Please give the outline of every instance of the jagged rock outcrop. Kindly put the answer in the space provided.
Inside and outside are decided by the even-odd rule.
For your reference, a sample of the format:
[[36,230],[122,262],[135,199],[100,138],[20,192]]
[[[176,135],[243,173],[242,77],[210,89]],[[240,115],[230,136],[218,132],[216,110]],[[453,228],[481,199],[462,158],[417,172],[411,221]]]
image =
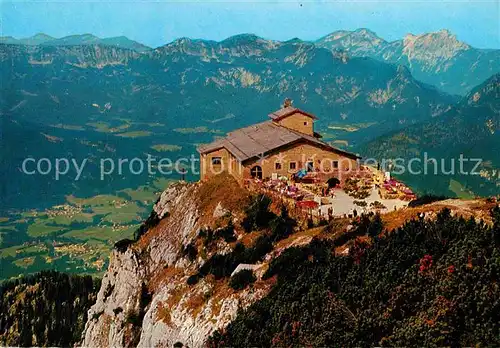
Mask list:
[[140,259],[134,250],[128,249],[125,253],[121,253],[115,250],[112,255],[110,265],[103,279],[96,303],[89,309],[88,321],[85,328],[83,346],[111,346],[116,347],[124,345],[130,330],[130,326],[127,322],[134,313],[138,313],[139,311],[143,282],[146,274],[144,267]]
[[189,185],[185,183],[179,183],[171,186],[161,194],[160,199],[153,208],[161,220],[168,215],[172,216],[167,225],[162,227],[148,242],[146,250],[149,256],[150,272],[154,272],[160,265],[171,266],[177,260],[180,246],[188,244],[193,235],[199,216],[199,212],[196,203],[195,197],[196,185]]
[[[223,254],[229,245],[222,241],[207,255],[190,258],[184,251],[187,245],[196,242],[200,227],[211,226],[217,220],[214,216],[215,210],[229,212],[236,217],[242,205],[235,203],[238,197],[245,197],[249,194],[232,180],[221,178],[215,183],[196,184],[178,183],[172,185],[162,193],[153,210],[161,219],[157,225],[151,228],[124,252],[114,251],[107,271],[103,279],[96,304],[89,310],[89,318],[82,336],[82,347],[171,347],[178,341],[190,347],[200,347],[214,330],[224,327],[235,318],[239,309],[244,308],[267,294],[273,282],[258,280],[253,286],[241,291],[234,291],[225,280],[217,280],[209,276],[203,278],[196,284],[188,285],[187,280],[207,258],[215,253]],[[236,189],[240,194],[229,192]]]
[[[263,289],[251,288],[238,293],[234,293],[225,298],[211,295],[215,288],[210,282],[201,281],[191,293],[182,287],[169,286],[162,289],[154,298],[149,311],[147,312],[143,322],[140,341],[137,347],[170,347],[178,341],[190,347],[200,347],[215,329],[227,326],[235,318],[239,308],[243,308],[263,297],[267,292],[267,288]],[[168,307],[170,301],[174,301],[180,290],[183,295],[176,306]],[[209,299],[202,305],[197,304],[205,298]]]

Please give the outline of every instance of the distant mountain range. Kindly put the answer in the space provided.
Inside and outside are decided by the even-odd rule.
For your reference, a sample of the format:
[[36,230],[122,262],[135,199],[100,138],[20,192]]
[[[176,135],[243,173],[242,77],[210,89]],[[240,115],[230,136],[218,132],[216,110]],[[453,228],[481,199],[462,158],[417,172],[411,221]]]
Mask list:
[[39,33],[31,37],[19,39],[14,38],[11,36],[6,36],[0,37],[0,43],[8,44],[25,45],[63,46],[72,45],[103,45],[127,49],[133,50],[139,52],[149,51],[151,48],[124,36],[112,37],[103,39],[91,34],[73,35],[60,38],[55,38],[42,33]]
[[446,30],[418,35],[408,34],[401,40],[390,42],[384,40],[368,29],[360,29],[353,31],[336,31],[316,41],[316,45],[336,51],[345,51],[349,56],[358,57],[369,57],[390,63],[400,64],[408,67],[415,78],[424,82],[431,84],[448,93],[464,95],[477,85],[496,73],[500,72],[500,50],[484,49],[478,49],[457,40],[456,36]]
[[[309,43],[298,41],[281,42],[265,40],[253,35],[237,35],[221,42],[181,39],[153,50],[141,53],[103,45],[1,45],[0,49],[3,78],[10,83],[4,85],[3,98],[11,103],[4,111],[23,103],[12,112],[22,118],[46,124],[60,120],[59,112],[70,112],[71,118],[65,117],[66,121],[87,122],[95,110],[91,105],[95,102],[102,105],[108,102],[114,106],[111,113],[133,113],[134,118],[161,121],[167,117],[172,124],[182,126],[215,125],[224,130],[260,121],[271,111],[277,108],[284,97],[292,97],[297,105],[319,115],[320,125],[366,123],[374,126],[395,129],[439,115],[454,103],[454,98],[414,79],[406,68],[387,64],[368,58],[353,58],[346,61],[329,51]],[[33,117],[28,112],[37,104],[36,110],[47,106],[47,101],[56,96],[62,105],[65,101],[74,108],[82,107],[87,111],[82,114],[59,107],[51,112]],[[79,82],[68,87],[68,78]]]
[[[234,36],[220,42],[182,38],[155,49],[135,48],[134,42],[125,38],[100,39],[92,35],[79,35],[56,39],[40,34],[24,41],[5,38],[0,46],[1,80],[5,81],[0,88],[0,108],[3,127],[2,148],[5,149],[3,180],[19,176],[20,161],[27,156],[56,158],[72,153],[97,160],[103,156],[145,156],[154,145],[175,145],[172,157],[194,154],[197,144],[208,142],[228,131],[265,120],[268,113],[278,108],[285,97],[293,98],[295,105],[319,116],[317,128],[332,145],[367,154],[383,155],[381,148],[363,148],[363,144],[386,134],[391,135],[413,125],[440,120],[443,114],[450,115],[463,104],[456,105],[459,99],[415,78],[411,72],[415,66],[395,65],[385,60],[363,56],[375,46],[385,45],[382,39],[374,39],[371,32],[360,30],[355,35],[351,32],[342,32],[321,42],[342,42],[347,47],[347,37],[366,37],[352,45],[352,51],[294,39],[284,42],[269,40],[247,34]],[[49,177],[32,177],[13,180],[2,195],[2,199],[11,200],[24,207],[35,201],[48,201],[47,192],[54,192],[51,200],[72,192],[85,193],[92,189],[92,194],[130,187],[131,183],[123,179],[96,184],[95,175],[77,182],[55,182]],[[495,64],[478,61],[475,67],[477,71],[489,71]],[[458,44],[452,51],[455,58],[462,51],[471,49]],[[486,158],[496,164],[497,153],[488,151]],[[23,130],[30,130],[30,141],[26,141]],[[464,73],[453,78],[466,80],[468,75]],[[465,114],[473,111],[461,107]],[[133,184],[142,184],[137,177]]]
[[[141,52],[104,45],[38,45],[0,44],[1,79],[0,102],[4,131],[5,167],[4,178],[18,177],[20,163],[25,156],[57,158],[72,153],[81,157],[124,156],[132,158],[152,151],[150,147],[156,144],[179,145],[183,148],[170,156],[196,154],[196,144],[210,141],[228,131],[266,120],[268,113],[278,109],[286,96],[292,98],[295,105],[319,116],[317,128],[324,136],[324,140],[342,148],[373,139],[384,133],[439,116],[456,102],[454,98],[414,79],[407,68],[388,64],[369,58],[354,58],[347,60],[326,49],[301,41],[280,42],[267,40],[251,35],[237,35],[221,42],[181,39],[153,50]],[[31,176],[12,181],[2,198],[20,202],[33,202],[33,196],[47,201],[46,192],[71,193],[81,187],[84,193],[104,184],[95,182],[95,175],[76,183],[59,181],[56,186],[51,177]],[[107,189],[131,187],[127,180],[116,180],[108,183]],[[23,135],[23,128],[33,132],[28,142]]]
[[[455,159],[454,170],[456,175],[434,175],[434,164],[428,162],[428,175],[403,175],[404,180],[423,191],[447,195],[467,195],[472,192],[483,195],[492,195],[500,192],[500,119],[500,74],[496,74],[479,86],[475,88],[455,106],[438,118],[416,125],[410,126],[400,131],[396,131],[363,145],[360,150],[363,154],[380,159],[389,159],[402,158],[406,159],[406,164],[412,158],[424,159],[424,153],[428,153],[428,158],[438,159],[438,173],[451,171],[452,167],[451,159]],[[458,161],[461,155],[466,159],[463,172],[468,174],[461,174]],[[481,164],[473,171],[479,175],[471,175],[477,161],[474,159],[482,159]],[[423,169],[423,164],[414,166],[415,169]],[[445,159],[444,170],[439,159]]]
[[[345,55],[346,60],[349,57],[369,57],[385,62],[408,67],[412,75],[418,80],[435,86],[445,92],[450,94],[465,95],[474,87],[496,73],[500,72],[500,49],[478,49],[458,40],[455,35],[447,30],[416,35],[408,34],[401,40],[387,41],[377,35],[369,29],[362,28],[353,31],[339,30],[325,36],[314,42],[315,45],[329,49],[338,55]],[[53,46],[76,45],[103,45],[143,52],[151,50],[151,48],[124,36],[105,38],[100,38],[91,34],[73,35],[60,38],[56,38],[40,33],[31,37],[20,39],[16,39],[10,36],[0,37],[0,43],[26,45],[47,45]],[[288,42],[302,42],[299,38]],[[212,42],[208,40],[195,40],[199,42]]]

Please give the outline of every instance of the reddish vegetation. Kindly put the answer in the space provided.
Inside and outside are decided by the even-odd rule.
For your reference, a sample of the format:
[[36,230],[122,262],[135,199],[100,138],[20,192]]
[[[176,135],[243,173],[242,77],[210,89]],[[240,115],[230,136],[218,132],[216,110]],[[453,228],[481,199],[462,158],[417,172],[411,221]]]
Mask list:
[[155,292],[162,285],[167,282],[170,282],[179,278],[180,277],[184,276],[184,269],[173,267],[166,267],[155,273],[151,278],[148,283],[148,288],[150,292]]
[[185,293],[185,290],[182,286],[181,288],[177,288],[172,291],[169,296],[166,302],[159,302],[157,306],[156,319],[162,321],[168,325],[171,324],[171,309],[179,303],[182,298],[183,293]]
[[250,193],[239,185],[233,176],[223,172],[222,174],[215,176],[204,182],[202,182],[197,193],[198,202],[197,203],[199,209],[204,215],[206,222],[213,222],[213,218],[212,214],[220,201],[224,209],[230,210],[233,214],[236,212],[241,212],[242,208],[246,206],[249,198]]
[[131,323],[129,323],[125,325],[124,331],[124,335],[123,339],[125,343],[126,342],[132,345],[134,344],[132,344],[134,337],[134,325]]
[[203,293],[195,293],[197,294],[193,294],[185,301],[185,306],[189,311],[192,315],[193,318],[195,318],[201,310],[205,303],[207,298]]
[[418,262],[420,263],[419,272],[420,273],[424,273],[428,271],[432,266],[433,264],[433,260],[431,255],[426,255]]
[[369,243],[365,240],[360,238],[356,238],[353,245],[350,249],[349,252],[352,256],[356,264],[359,264],[362,256],[365,254],[367,248],[369,247]]
[[168,306],[161,302],[159,302],[158,305],[157,313],[156,314],[156,318],[158,321],[162,321],[167,325],[171,323],[171,321],[170,310]]
[[468,255],[468,260],[466,266],[468,269],[472,269],[473,268],[472,257],[471,255]]
[[246,246],[244,247],[249,247],[253,246],[255,242],[264,232],[262,231],[251,231],[253,232],[245,233],[238,242],[239,242]]

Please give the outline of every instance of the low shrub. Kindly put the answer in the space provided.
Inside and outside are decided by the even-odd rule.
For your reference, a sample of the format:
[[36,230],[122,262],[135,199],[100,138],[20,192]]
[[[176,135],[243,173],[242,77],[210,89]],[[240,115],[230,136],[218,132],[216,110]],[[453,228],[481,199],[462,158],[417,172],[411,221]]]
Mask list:
[[187,245],[182,247],[182,255],[188,258],[189,261],[193,261],[196,260],[196,259],[198,252],[194,242],[191,242],[191,243]]
[[246,207],[245,212],[246,215],[242,222],[242,226],[246,232],[257,230],[264,228],[268,226],[270,222],[276,215],[269,210],[272,201],[270,197],[266,195],[262,194],[257,195],[252,197],[250,204]]
[[354,228],[347,232],[343,233],[333,240],[333,243],[335,247],[341,246],[345,244],[349,241],[357,237],[367,235],[374,237],[378,235],[382,232],[383,228],[383,223],[379,214],[362,214],[354,224]]
[[383,222],[379,213],[378,213],[371,219],[370,223],[367,228],[367,233],[369,236],[373,238],[377,236],[382,232],[384,227]]
[[439,196],[431,194],[427,194],[409,202],[408,207],[417,207],[423,205],[432,203],[437,201],[441,201],[449,198],[444,196]]
[[256,281],[256,278],[252,270],[245,269],[240,271],[231,277],[229,284],[234,290],[241,290],[245,288]]
[[160,220],[158,216],[154,210],[153,210],[147,219],[142,223],[138,229],[134,232],[133,239],[123,239],[115,243],[114,247],[117,251],[122,253],[126,251],[130,245],[139,240],[141,236],[145,233],[150,229],[154,227],[158,224]]
[[270,237],[266,235],[263,235],[258,237],[254,244],[251,248],[245,248],[244,253],[243,252],[239,263],[248,263],[252,264],[262,260],[265,255],[270,252],[273,248],[272,242]]
[[94,313],[92,317],[92,320],[98,320],[100,317],[104,312],[105,311],[99,311],[101,312]]
[[[134,241],[138,241],[141,236],[150,229],[156,226],[157,226],[160,221],[160,219],[157,214],[153,209],[149,216],[134,233]],[[169,215],[164,216],[165,217]]]
[[209,248],[213,247],[213,243],[222,238],[225,242],[230,243],[234,242],[237,240],[236,236],[234,232],[234,226],[232,220],[230,220],[226,227],[220,228],[215,231],[209,228],[201,228],[198,234],[198,238],[203,239],[203,246]]
[[291,271],[291,265],[299,264],[304,261],[307,257],[307,255],[304,248],[295,247],[291,247],[282,252],[282,253],[279,257],[272,260],[267,270],[262,277],[263,280],[268,279],[275,275],[279,273],[282,274],[285,272],[293,271],[293,268]]
[[114,245],[115,250],[116,250],[121,253],[123,253],[127,250],[130,245],[134,243],[134,240],[129,239],[127,238],[128,239],[123,239],[116,242]]
[[200,278],[202,278],[198,275],[200,274],[196,274],[189,276],[187,280],[187,284],[189,285],[193,285],[197,284]]
[[214,255],[201,266],[197,274],[188,278],[188,284],[191,285],[196,284],[201,278],[210,274],[215,276],[216,279],[219,279],[229,277],[234,270],[239,264],[244,263],[252,264],[261,261],[265,255],[272,250],[272,243],[270,237],[266,235],[261,235],[256,241],[253,247],[247,248],[241,243],[237,243],[232,252],[224,255],[218,254]]
[[216,231],[216,238],[222,238],[228,243],[235,242],[237,239],[234,233],[234,226],[232,220],[230,220],[227,226]]
[[290,218],[287,210],[285,206],[282,206],[281,210],[281,214],[270,221],[271,237],[272,241],[275,242],[280,240],[286,238],[293,233],[294,229],[297,225],[297,223],[295,219]]
[[131,324],[135,326],[142,324],[142,319],[139,315],[139,314],[132,310],[130,310],[127,314],[125,320],[125,321],[127,324]]

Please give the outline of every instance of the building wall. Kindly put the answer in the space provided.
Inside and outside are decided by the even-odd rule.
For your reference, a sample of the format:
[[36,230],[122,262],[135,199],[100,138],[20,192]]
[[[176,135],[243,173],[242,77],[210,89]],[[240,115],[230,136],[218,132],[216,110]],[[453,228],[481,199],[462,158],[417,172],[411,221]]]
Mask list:
[[[340,179],[351,171],[357,169],[357,160],[343,156],[342,154],[326,150],[319,146],[305,142],[288,146],[266,157],[264,161],[259,163],[257,160],[246,162],[244,164],[243,178],[251,178],[250,169],[256,165],[260,165],[262,169],[263,178],[272,177],[273,172],[280,176],[290,177],[294,173],[301,169],[306,168],[306,163],[310,161],[313,162],[314,170],[322,173],[326,176],[336,177]],[[290,162],[296,163],[295,169],[290,169]],[[338,168],[334,168],[333,161],[338,161]],[[281,169],[276,169],[276,163],[281,163]]]
[[296,113],[286,117],[278,121],[279,124],[283,126],[297,131],[309,135],[313,135],[314,130],[313,123],[314,120],[310,117],[307,116],[300,113]]
[[[353,170],[357,170],[357,164],[356,160],[342,155],[342,154],[324,149],[320,146],[305,142],[290,145],[282,148],[266,156],[264,161],[253,160],[247,161],[242,165],[230,152],[223,148],[200,156],[200,178],[204,180],[226,171],[233,175],[239,182],[246,178],[251,178],[251,169],[258,164],[262,169],[263,178],[271,178],[274,172],[278,176],[284,176],[289,177],[294,173],[301,169],[305,169],[307,162],[313,162],[313,169],[327,177],[335,177],[341,180],[345,179],[348,173]],[[213,165],[211,160],[215,157],[221,157],[221,165]],[[337,161],[339,168],[334,168],[333,161]],[[295,169],[290,168],[290,162],[295,163]],[[281,168],[277,169],[276,163],[281,163]]]
[[[202,181],[220,173],[226,171],[233,175],[237,180],[241,180],[243,173],[243,168],[240,162],[228,151],[224,148],[205,154],[200,154],[200,177]],[[221,157],[221,165],[212,164],[212,159],[215,157]]]

